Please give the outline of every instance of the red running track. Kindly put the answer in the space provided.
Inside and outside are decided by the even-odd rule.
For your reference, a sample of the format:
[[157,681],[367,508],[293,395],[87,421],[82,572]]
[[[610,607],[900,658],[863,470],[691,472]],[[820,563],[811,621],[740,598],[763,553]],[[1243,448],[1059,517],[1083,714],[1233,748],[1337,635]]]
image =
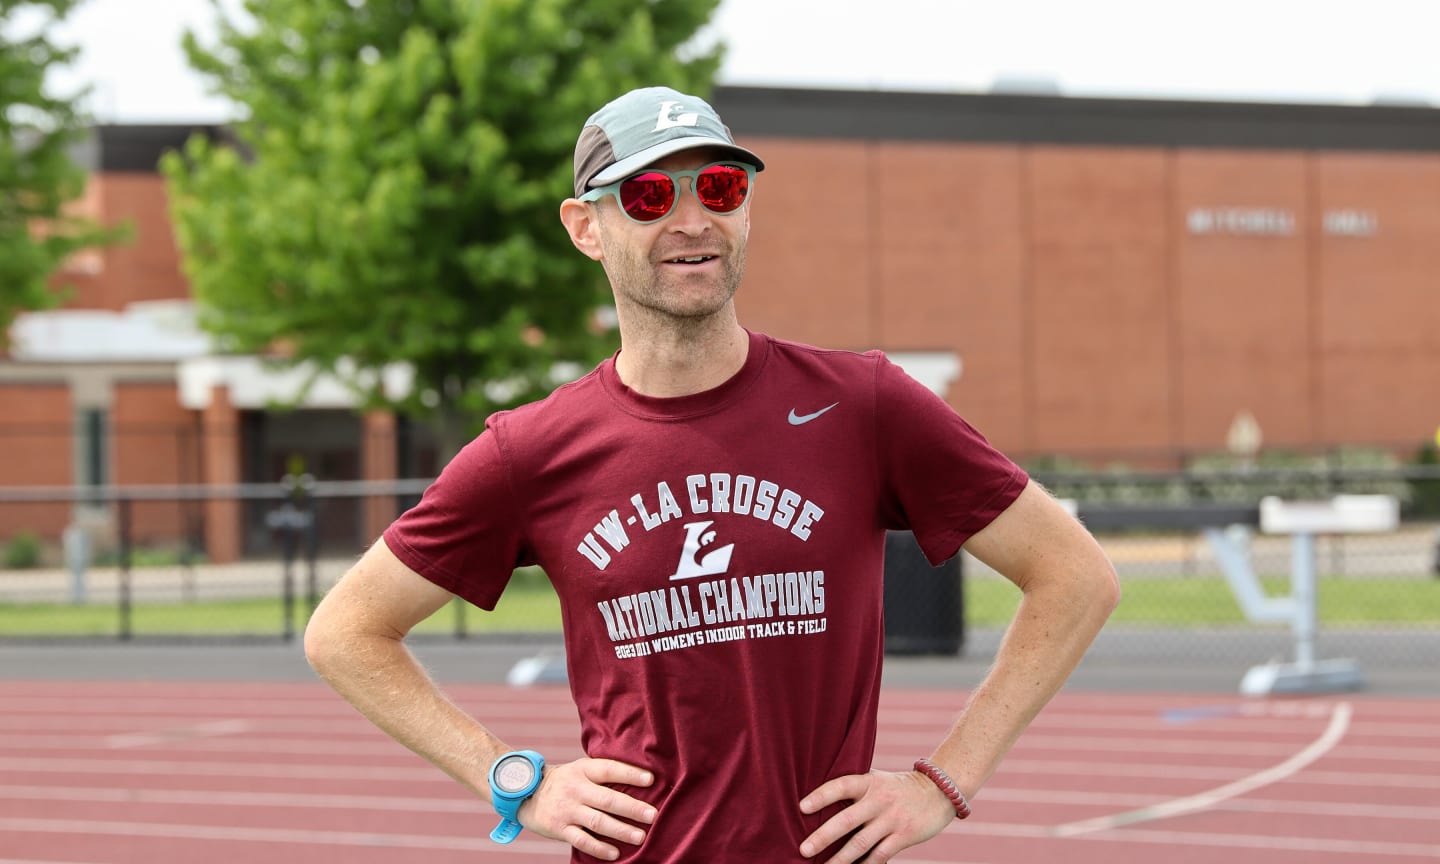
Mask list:
[[[495,815],[442,773],[376,731],[322,684],[121,683],[0,682],[0,864],[314,864],[335,861],[357,864],[418,860],[431,864],[568,861],[566,847],[529,836],[502,851],[487,840]],[[1440,861],[1440,702],[1354,696],[1280,700],[1234,697],[1066,692],[1046,709],[974,803],[977,815],[896,859],[909,864],[1000,864],[1004,862],[1293,864]],[[506,739],[564,761],[579,755],[575,714],[565,689],[461,685],[448,690]],[[966,694],[955,691],[886,689],[875,765],[899,771],[924,754],[945,731]]]

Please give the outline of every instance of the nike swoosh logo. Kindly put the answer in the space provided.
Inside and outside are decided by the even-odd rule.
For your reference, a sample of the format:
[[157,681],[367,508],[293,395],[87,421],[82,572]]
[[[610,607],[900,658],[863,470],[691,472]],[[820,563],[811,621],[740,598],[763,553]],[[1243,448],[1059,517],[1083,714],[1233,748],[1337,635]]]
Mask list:
[[819,417],[838,405],[838,401],[819,410],[809,414],[803,415],[798,415],[793,408],[789,411],[788,421],[791,425],[796,426],[802,425],[811,421]]

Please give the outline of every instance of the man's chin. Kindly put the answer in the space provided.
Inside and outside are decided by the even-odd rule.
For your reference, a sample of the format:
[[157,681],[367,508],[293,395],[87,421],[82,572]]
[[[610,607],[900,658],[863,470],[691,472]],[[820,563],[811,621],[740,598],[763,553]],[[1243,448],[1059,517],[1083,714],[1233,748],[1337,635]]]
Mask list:
[[735,294],[734,290],[711,284],[703,286],[681,283],[661,285],[658,305],[662,310],[675,317],[686,318],[705,318],[724,310]]

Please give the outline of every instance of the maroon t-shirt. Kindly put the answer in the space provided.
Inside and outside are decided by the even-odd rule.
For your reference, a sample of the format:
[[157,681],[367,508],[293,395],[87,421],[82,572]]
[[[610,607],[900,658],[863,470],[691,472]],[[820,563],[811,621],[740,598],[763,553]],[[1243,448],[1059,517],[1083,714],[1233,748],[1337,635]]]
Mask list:
[[652,787],[625,790],[658,806],[658,815],[642,847],[619,844],[626,862],[803,862],[798,845],[834,811],[804,817],[797,802],[828,779],[871,769],[883,653],[883,554],[886,529],[910,529],[931,562],[943,562],[1015,500],[1028,478],[940,399],[878,353],[831,352],[751,333],[747,362],[730,380],[707,392],[665,400],[634,393],[619,380],[612,359],[542,401],[492,416],[483,432],[448,465],[420,502],[385,531],[387,546],[415,571],[480,607],[492,609],[516,566],[538,564],[546,571],[561,600],[569,681],[580,714],[584,752],[641,765],[656,774]]

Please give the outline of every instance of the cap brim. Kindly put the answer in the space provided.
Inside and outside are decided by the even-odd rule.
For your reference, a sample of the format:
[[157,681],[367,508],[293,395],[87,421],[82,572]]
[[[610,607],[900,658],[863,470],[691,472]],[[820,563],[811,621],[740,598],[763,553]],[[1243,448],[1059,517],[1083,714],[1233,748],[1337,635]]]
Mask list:
[[625,178],[663,158],[672,154],[690,149],[711,148],[725,152],[735,159],[754,165],[757,171],[763,170],[764,164],[754,153],[745,148],[708,137],[693,137],[672,139],[638,152],[625,159],[619,161],[593,176],[587,184],[587,188],[603,186]]

